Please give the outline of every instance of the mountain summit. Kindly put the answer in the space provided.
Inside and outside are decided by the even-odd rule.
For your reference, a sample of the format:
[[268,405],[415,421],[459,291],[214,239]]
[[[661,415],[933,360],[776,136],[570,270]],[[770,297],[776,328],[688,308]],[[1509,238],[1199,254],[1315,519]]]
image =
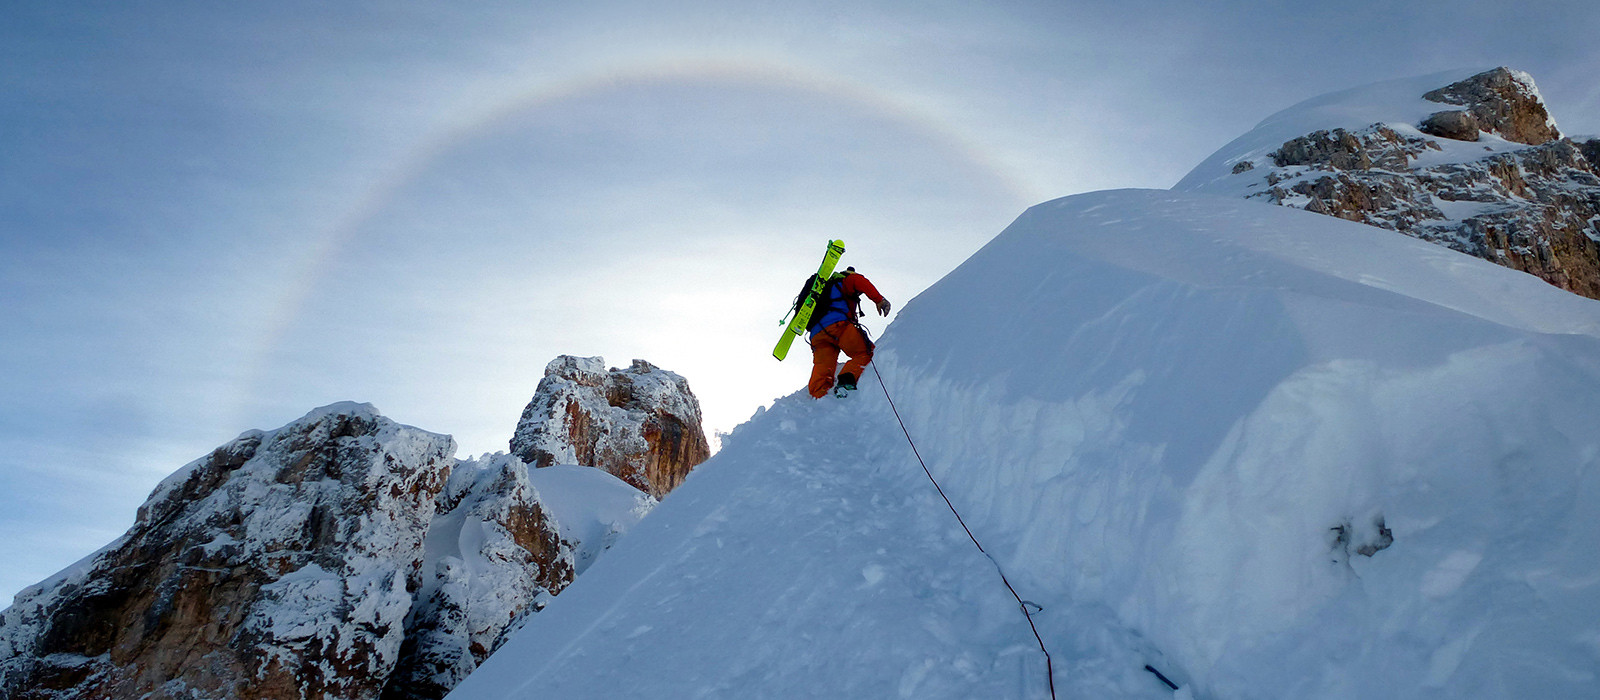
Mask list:
[[1179,182],[1175,189],[1260,200],[1391,229],[1534,275],[1564,289],[1600,300],[1600,139],[1563,139],[1530,75],[1502,67],[1473,75],[1443,74],[1376,84],[1306,101],[1272,116],[1207,159]]

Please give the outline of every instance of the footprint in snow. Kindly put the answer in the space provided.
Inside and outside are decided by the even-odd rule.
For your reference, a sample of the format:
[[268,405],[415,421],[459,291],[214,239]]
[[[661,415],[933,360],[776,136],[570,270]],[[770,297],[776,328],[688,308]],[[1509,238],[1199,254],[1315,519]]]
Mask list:
[[931,658],[926,658],[920,661],[911,663],[903,672],[899,682],[898,693],[901,698],[911,698],[916,696],[916,691],[936,664],[935,660]]
[[863,568],[861,573],[866,582],[861,588],[870,588],[876,586],[885,578],[886,572],[882,566],[877,564],[872,564]]

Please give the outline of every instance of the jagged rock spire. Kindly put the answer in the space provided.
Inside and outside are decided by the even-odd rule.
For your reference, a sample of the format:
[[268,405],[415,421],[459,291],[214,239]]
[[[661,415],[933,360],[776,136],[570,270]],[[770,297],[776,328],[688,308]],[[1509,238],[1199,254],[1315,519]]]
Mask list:
[[599,467],[658,498],[682,483],[689,471],[709,457],[709,445],[702,430],[700,405],[683,377],[638,359],[627,369],[606,369],[603,357],[582,358],[564,355],[550,362],[534,396],[525,409],[510,444],[511,452],[533,467],[567,464]]

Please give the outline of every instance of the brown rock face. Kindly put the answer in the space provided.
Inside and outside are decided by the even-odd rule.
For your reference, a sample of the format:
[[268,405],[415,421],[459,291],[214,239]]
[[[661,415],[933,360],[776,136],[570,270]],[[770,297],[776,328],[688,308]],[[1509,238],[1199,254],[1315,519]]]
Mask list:
[[1468,112],[1482,128],[1499,134],[1507,140],[1530,145],[1537,145],[1561,138],[1531,79],[1524,74],[1501,67],[1427,93],[1423,97],[1431,101],[1468,107]]
[[562,356],[549,364],[533,398],[525,410],[511,442],[511,451],[531,466],[542,467],[557,463],[599,467],[658,498],[677,487],[693,468],[709,457],[709,445],[703,433],[699,404],[682,377],[637,359],[628,370],[606,369],[603,359]]

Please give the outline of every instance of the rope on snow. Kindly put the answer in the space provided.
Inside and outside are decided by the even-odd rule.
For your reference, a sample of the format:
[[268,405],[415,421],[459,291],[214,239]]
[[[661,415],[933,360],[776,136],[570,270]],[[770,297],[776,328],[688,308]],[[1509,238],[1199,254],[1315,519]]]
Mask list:
[[1046,660],[1047,666],[1047,676],[1051,699],[1055,700],[1056,696],[1053,678],[1053,664],[1050,655],[1032,618],[1032,613],[1043,608],[1036,603],[1023,600],[1009,581],[998,561],[985,549],[965,523],[962,517],[929,470],[897,409],[882,377],[875,363],[870,365],[882,388],[886,398],[921,467],[926,475],[970,539],[981,553],[991,561],[1005,586],[1018,603],[1027,620],[1038,645]]

